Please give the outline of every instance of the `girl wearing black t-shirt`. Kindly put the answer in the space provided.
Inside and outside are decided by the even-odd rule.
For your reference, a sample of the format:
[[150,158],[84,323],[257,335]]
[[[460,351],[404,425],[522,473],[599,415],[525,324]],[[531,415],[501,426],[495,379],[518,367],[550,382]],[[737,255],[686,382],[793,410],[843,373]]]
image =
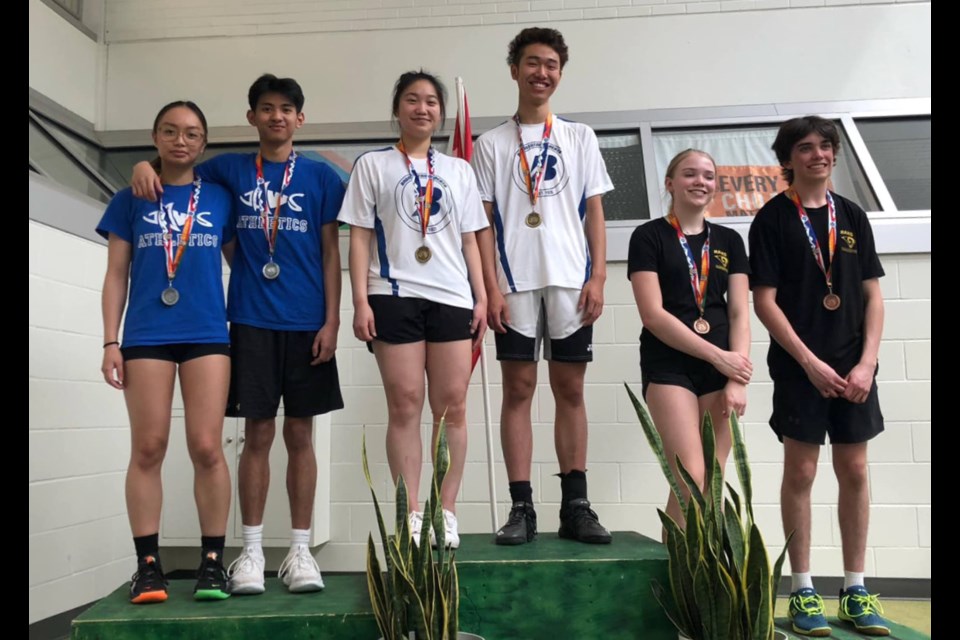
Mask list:
[[[643,394],[663,442],[667,459],[674,469],[677,454],[693,478],[702,483],[704,475],[700,426],[704,411],[710,411],[716,434],[716,455],[722,469],[732,444],[727,421],[732,411],[742,416],[746,405],[746,386],[753,372],[749,354],[748,264],[743,241],[736,231],[706,222],[706,210],[716,192],[716,166],[712,158],[702,150],[686,149],[671,160],[666,171],[665,188],[672,198],[669,215],[640,225],[631,237],[627,267],[643,326],[640,349]],[[681,527],[685,522],[676,497],[670,491],[666,511]]]

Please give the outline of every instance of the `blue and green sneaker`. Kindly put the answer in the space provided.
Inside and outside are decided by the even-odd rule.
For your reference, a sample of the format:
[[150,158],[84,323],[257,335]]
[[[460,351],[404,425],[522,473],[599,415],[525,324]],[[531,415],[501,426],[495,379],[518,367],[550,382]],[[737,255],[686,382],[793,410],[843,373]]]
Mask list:
[[789,599],[788,616],[792,623],[792,630],[801,635],[817,637],[825,637],[831,635],[831,630],[824,613],[824,603],[820,595],[813,588],[803,588],[791,593]]
[[879,601],[879,594],[870,595],[864,586],[857,585],[841,591],[839,605],[838,618],[852,624],[857,632],[865,635],[880,636],[886,636],[890,634],[889,623],[880,614],[884,612]]

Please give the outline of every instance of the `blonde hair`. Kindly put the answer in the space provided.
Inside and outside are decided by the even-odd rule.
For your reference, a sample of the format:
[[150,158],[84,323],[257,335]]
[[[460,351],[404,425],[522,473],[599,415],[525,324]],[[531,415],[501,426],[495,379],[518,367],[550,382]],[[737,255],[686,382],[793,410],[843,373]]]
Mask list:
[[[681,162],[689,156],[693,154],[699,154],[707,158],[714,165],[714,172],[716,172],[716,162],[710,154],[702,150],[693,148],[688,148],[675,155],[669,163],[666,170],[665,178],[673,179],[675,171]],[[668,211],[671,211],[673,207],[673,194],[668,192],[669,198],[669,202]]]

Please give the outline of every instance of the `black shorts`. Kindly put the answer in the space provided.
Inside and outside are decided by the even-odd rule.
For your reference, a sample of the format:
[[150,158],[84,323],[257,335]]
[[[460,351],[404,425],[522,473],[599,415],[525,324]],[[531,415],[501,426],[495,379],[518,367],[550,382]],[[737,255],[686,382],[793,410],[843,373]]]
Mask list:
[[842,398],[823,398],[807,377],[774,379],[773,410],[769,423],[781,443],[785,437],[809,444],[823,445],[828,433],[832,444],[856,444],[868,441],[884,430],[883,416],[880,410],[877,385],[875,377],[866,401],[862,404],[852,403]]
[[[374,319],[377,335],[375,339],[390,344],[405,344],[423,341],[430,342],[448,342],[472,339],[471,326],[473,318],[473,310],[435,302],[420,298],[413,298],[385,295],[370,295],[368,300],[374,315]],[[368,343],[368,350],[372,351],[372,343]]]
[[230,330],[232,354],[231,381],[226,416],[262,419],[275,417],[282,397],[286,417],[310,417],[343,408],[336,359],[312,366],[312,347],[316,331],[284,331],[260,328],[233,323]]
[[728,378],[724,376],[712,365],[706,361],[694,358],[685,358],[673,371],[654,368],[651,372],[641,366],[642,394],[645,401],[648,387],[652,383],[679,386],[690,391],[699,398],[710,393],[722,390],[728,382]]
[[223,343],[169,343],[171,344],[127,347],[121,348],[121,353],[125,361],[140,359],[151,359],[169,361],[179,364],[192,359],[210,355],[224,355],[229,357],[231,353],[229,344]]
[[555,339],[548,336],[528,337],[506,326],[506,333],[494,333],[498,361],[538,361],[542,341],[544,359],[549,361],[579,363],[593,361],[592,343],[593,325],[587,325],[581,327],[572,334],[562,339]]

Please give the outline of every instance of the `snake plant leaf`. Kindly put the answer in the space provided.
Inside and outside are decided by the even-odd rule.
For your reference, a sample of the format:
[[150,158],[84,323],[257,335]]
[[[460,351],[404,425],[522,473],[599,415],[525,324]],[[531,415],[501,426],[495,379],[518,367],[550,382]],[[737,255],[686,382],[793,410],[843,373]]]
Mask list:
[[743,513],[741,507],[740,496],[729,482],[725,482],[728,492],[736,510],[736,513],[741,521],[742,523]]
[[746,550],[743,538],[743,528],[739,516],[730,499],[727,499],[724,511],[725,531],[725,539],[729,547],[728,551],[730,556],[732,570],[731,574],[737,584],[742,584],[744,572]]
[[685,509],[686,499],[682,492],[678,481],[668,464],[661,439],[647,410],[639,401],[627,384],[623,383],[626,389],[650,446],[656,456],[671,489],[678,500],[681,510]]
[[693,637],[693,632],[686,622],[682,621],[680,613],[676,606],[673,596],[668,597],[662,585],[656,580],[651,580],[651,586],[654,597],[661,607],[670,621],[679,632],[688,637]]
[[743,495],[743,501],[748,514],[747,519],[747,523],[752,523],[754,518],[752,507],[752,491],[751,476],[745,444],[742,431],[740,427],[736,412],[732,412],[730,418],[730,423],[732,434],[732,440],[737,473]]
[[668,514],[658,509],[658,514],[666,532],[666,545],[668,549],[668,571],[670,578],[671,591],[678,606],[678,613],[686,628],[692,630],[700,628],[700,615],[697,609],[695,595],[693,589],[693,573],[685,560],[686,556],[686,541],[683,531],[679,526]]
[[[674,462],[681,479],[689,493],[698,504],[702,510],[706,508],[706,503],[699,486],[699,482],[696,482],[681,462],[679,455],[677,455]],[[685,512],[685,507],[682,508]]]
[[771,592],[771,585],[770,566],[766,551],[759,529],[753,524],[750,531],[749,538],[750,543],[747,561],[748,591],[748,609],[752,625],[751,640],[767,640],[772,633],[773,627],[773,610],[774,602]]

